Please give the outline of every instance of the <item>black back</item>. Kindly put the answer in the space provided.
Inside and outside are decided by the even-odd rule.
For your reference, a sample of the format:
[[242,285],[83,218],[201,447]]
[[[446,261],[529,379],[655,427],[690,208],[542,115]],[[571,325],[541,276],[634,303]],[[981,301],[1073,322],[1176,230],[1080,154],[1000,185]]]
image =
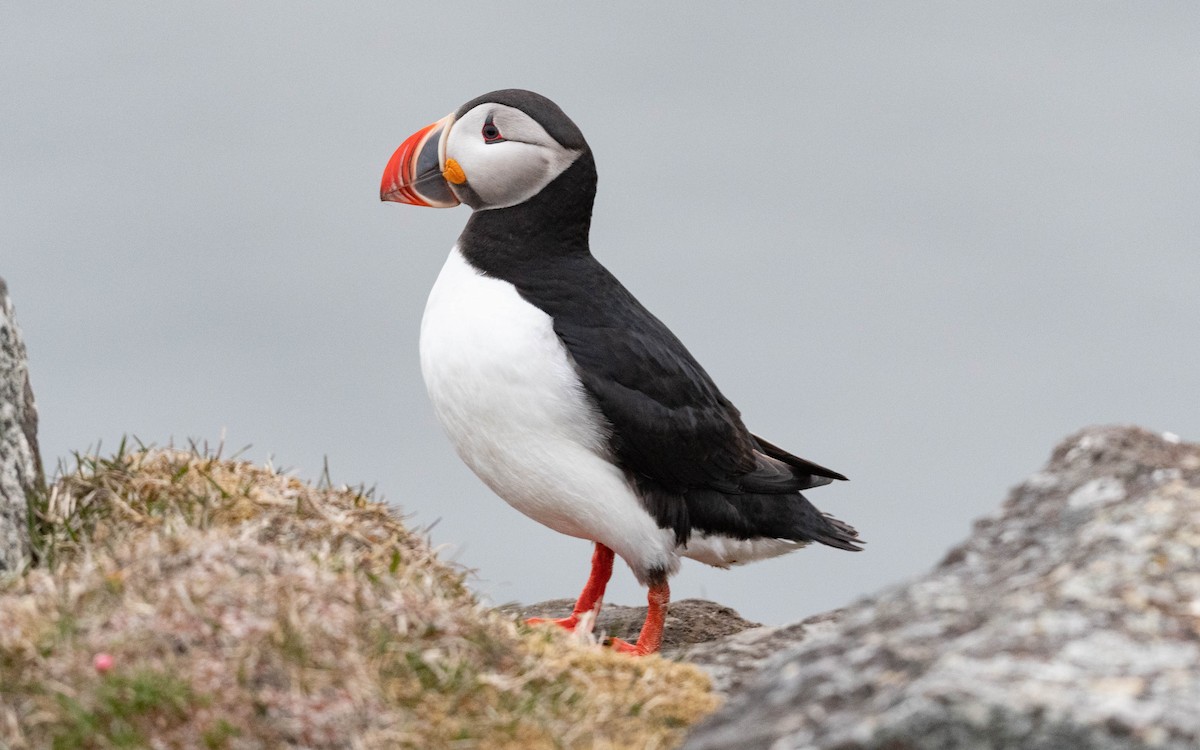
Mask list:
[[744,538],[768,537],[815,541],[855,551],[859,539],[852,528],[817,511],[799,491],[845,477],[758,439],[746,429],[739,414],[675,335],[642,305],[590,253],[588,236],[597,180],[593,155],[575,126],[552,102],[535,94],[536,114],[520,103],[529,92],[505,90],[471,101],[459,113],[488,100],[522,107],[564,145],[582,142],[582,153],[572,165],[538,194],[514,207],[474,211],[459,240],[459,251],[479,271],[513,284],[522,297],[552,317],[555,331],[572,357],[585,391],[608,422],[611,453],[637,484],[645,505],[661,527],[673,529],[680,544],[685,543],[693,530]]

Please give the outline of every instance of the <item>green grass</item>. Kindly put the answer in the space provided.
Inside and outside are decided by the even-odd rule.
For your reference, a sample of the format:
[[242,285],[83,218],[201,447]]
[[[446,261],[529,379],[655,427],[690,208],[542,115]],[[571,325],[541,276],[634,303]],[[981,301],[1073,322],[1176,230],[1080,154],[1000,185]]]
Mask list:
[[103,747],[138,748],[149,745],[149,732],[164,726],[177,725],[185,720],[190,709],[204,701],[193,694],[191,686],[175,675],[151,670],[138,670],[131,674],[113,674],[100,677],[97,684],[85,701],[61,692],[55,696],[62,710],[58,724],[51,732],[52,747],[56,750],[84,750]]

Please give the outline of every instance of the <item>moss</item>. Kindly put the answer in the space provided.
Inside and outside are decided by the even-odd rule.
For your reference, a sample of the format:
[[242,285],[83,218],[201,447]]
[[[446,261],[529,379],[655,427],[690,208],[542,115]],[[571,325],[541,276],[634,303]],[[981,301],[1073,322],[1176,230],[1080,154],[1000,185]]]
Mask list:
[[241,731],[231,723],[223,719],[218,719],[213,725],[204,730],[201,736],[204,746],[210,750],[223,750],[230,746],[230,741],[241,736]]
[[153,670],[140,670],[128,675],[119,674],[98,678],[91,690],[82,691],[79,698],[61,691],[54,696],[61,710],[48,728],[52,746],[57,750],[67,750],[110,746],[120,748],[144,747],[149,744],[149,736],[154,729],[184,723],[191,706],[201,703],[193,694],[189,685],[175,675]]

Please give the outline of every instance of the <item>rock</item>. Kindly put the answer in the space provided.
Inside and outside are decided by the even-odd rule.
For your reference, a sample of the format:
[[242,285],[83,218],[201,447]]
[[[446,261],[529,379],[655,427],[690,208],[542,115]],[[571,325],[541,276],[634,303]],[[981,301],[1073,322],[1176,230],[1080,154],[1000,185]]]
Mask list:
[[769,626],[752,627],[711,641],[697,643],[670,653],[676,658],[688,661],[702,668],[710,675],[714,691],[727,696],[737,692],[756,676],[765,664],[782,652],[796,646],[807,637],[828,630],[837,622],[842,609],[809,618],[801,622],[781,627]]
[[0,278],[0,575],[18,570],[24,566],[28,556],[27,495],[31,492],[40,491],[45,483],[37,443],[37,412],[29,382],[27,356],[4,280]]
[[[822,614],[785,627],[764,626],[744,619],[733,609],[707,600],[687,599],[671,602],[665,624],[661,654],[666,658],[690,662],[704,669],[712,679],[712,688],[723,696],[735,692],[769,660],[782,650],[796,645],[808,634],[830,626],[842,610]],[[648,608],[605,604],[592,632],[599,638],[611,636],[631,641],[637,639]],[[508,604],[499,609],[522,619],[533,617],[553,618],[565,616],[573,609],[573,599],[556,599],[530,605]]]
[[[662,653],[666,657],[678,656],[687,646],[709,642],[756,627],[757,623],[745,620],[733,609],[706,600],[686,599],[670,603],[664,626]],[[598,637],[611,636],[635,641],[646,616],[647,608],[604,604],[593,631]],[[526,606],[511,604],[499,608],[522,619],[532,617],[556,618],[569,615],[575,603],[574,599],[557,599]]]
[[[923,578],[852,605],[826,626],[799,628],[804,641],[774,659],[720,710],[695,729],[684,747],[693,750],[724,748],[951,749],[1200,748],[1200,446],[1134,428],[1087,429],[1059,445],[1047,466],[1013,491],[997,517],[978,522],[969,538]],[[744,634],[711,645],[724,647]]]

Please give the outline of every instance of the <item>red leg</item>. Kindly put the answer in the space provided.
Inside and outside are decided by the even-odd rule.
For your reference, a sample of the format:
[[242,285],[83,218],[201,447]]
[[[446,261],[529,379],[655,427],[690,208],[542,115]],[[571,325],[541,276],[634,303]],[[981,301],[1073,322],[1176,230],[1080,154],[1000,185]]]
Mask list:
[[670,597],[669,587],[666,581],[650,586],[648,594],[648,613],[636,644],[632,644],[617,638],[612,639],[610,645],[616,651],[640,656],[658,652],[662,641],[664,623]]
[[580,595],[571,616],[563,618],[531,618],[525,621],[532,625],[547,623],[552,623],[573,631],[579,623],[581,616],[589,612],[595,615],[599,613],[607,583],[611,577],[614,559],[614,553],[610,548],[597,542],[592,560],[592,566],[588,581]]

